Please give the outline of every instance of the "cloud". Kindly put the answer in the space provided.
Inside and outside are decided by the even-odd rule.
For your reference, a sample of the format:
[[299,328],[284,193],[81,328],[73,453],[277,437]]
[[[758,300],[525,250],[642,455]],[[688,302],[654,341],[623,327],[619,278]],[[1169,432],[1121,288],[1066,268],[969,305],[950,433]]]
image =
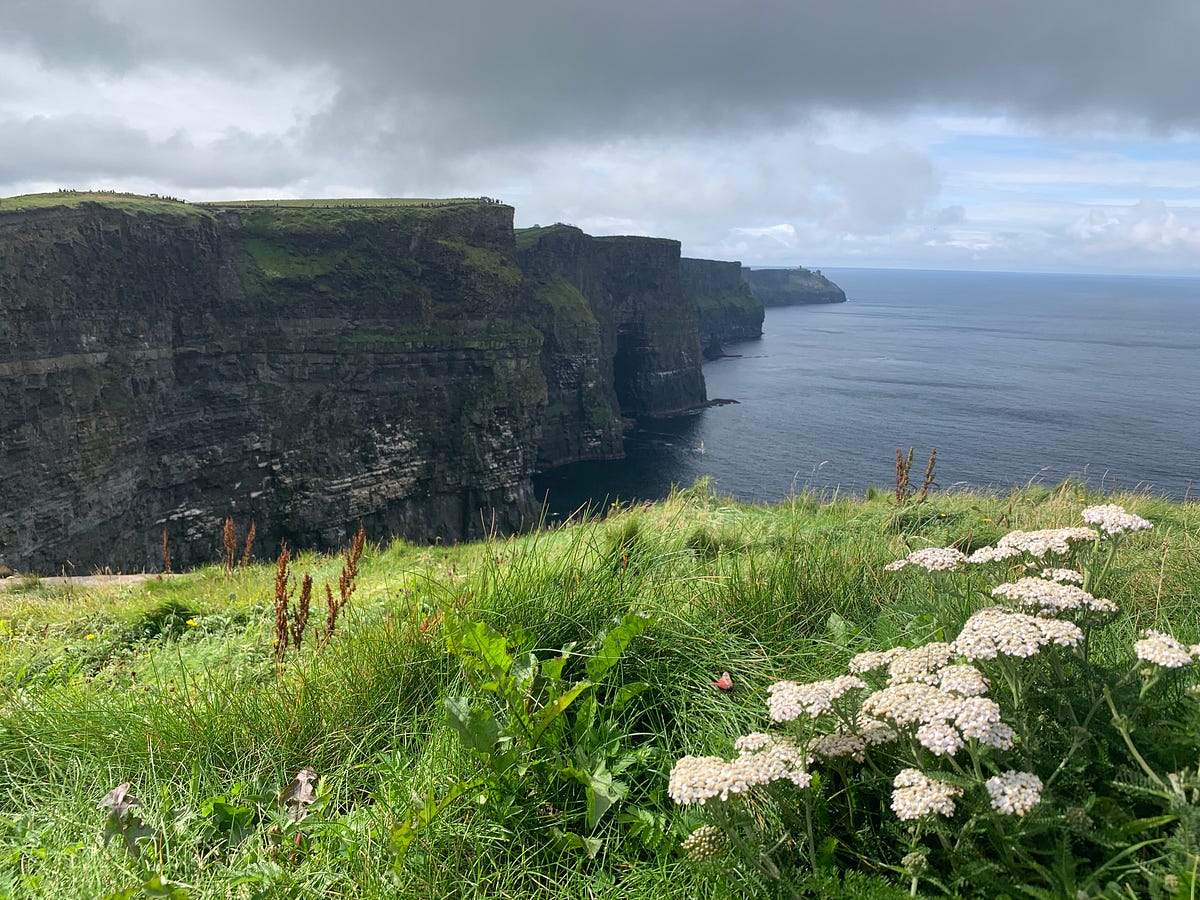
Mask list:
[[1095,255],[1126,254],[1132,253],[1159,256],[1183,256],[1200,252],[1200,226],[1186,224],[1160,199],[1142,199],[1131,207],[1120,209],[1093,209],[1075,219],[1067,228],[1067,233],[1079,242],[1084,252]]

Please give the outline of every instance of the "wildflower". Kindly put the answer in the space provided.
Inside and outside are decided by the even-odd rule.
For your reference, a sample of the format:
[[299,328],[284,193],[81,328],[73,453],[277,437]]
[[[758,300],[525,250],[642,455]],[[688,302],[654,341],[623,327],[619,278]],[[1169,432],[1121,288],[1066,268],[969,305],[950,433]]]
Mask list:
[[1039,777],[1032,773],[1010,770],[986,780],[985,786],[991,798],[991,806],[1003,814],[1022,816],[1029,812],[1040,801],[1043,783]]
[[858,654],[849,661],[848,670],[852,673],[860,674],[881,668],[890,663],[895,657],[904,653],[907,648],[898,647],[883,651],[869,651]]
[[1005,749],[1002,744],[1011,744],[1012,730],[1001,721],[1001,709],[992,699],[981,697],[973,697],[962,700],[954,716],[954,723],[965,738],[977,740],[987,745]]
[[681,847],[693,862],[702,862],[718,855],[725,849],[726,839],[725,833],[715,826],[705,825],[696,829],[682,842]]
[[1171,635],[1153,630],[1146,630],[1143,639],[1134,643],[1134,652],[1139,659],[1166,668],[1180,668],[1192,662],[1193,655],[1191,651]]
[[868,696],[863,704],[863,712],[870,716],[889,720],[899,726],[946,721],[955,715],[962,698],[922,683],[901,683],[884,688]]
[[768,687],[768,709],[775,722],[787,722],[796,719],[803,712],[814,718],[831,711],[833,702],[850,690],[866,687],[866,683],[851,674],[824,681],[802,684],[790,681],[780,681]]
[[[1115,613],[1119,609],[1109,600],[1095,597],[1077,586],[1043,578],[1025,577],[1015,582],[1000,585],[992,590],[992,595],[1018,601],[1022,605],[1038,607],[1040,612],[1054,612],[1066,610],[1085,610],[1095,612]],[[1050,570],[1069,572],[1071,570]]]
[[733,685],[732,678],[728,672],[723,672],[719,679],[712,682],[713,685],[723,691],[727,691],[731,689]]
[[964,746],[964,740],[959,731],[949,724],[942,722],[925,723],[916,730],[916,737],[919,743],[937,756],[952,755]]
[[968,564],[979,564],[1002,560],[1020,555],[1022,551],[1018,548],[1009,546],[1003,547],[997,547],[985,546],[974,551],[967,558]]
[[936,671],[945,665],[953,654],[953,649],[950,644],[942,642],[932,642],[923,646],[903,650],[892,658],[888,665],[889,683],[920,682],[936,684],[938,679]]
[[980,695],[986,693],[990,686],[988,681],[978,669],[973,666],[962,664],[942,668],[938,674],[938,684],[943,691],[948,691],[965,697]]
[[730,797],[746,793],[754,787],[785,779],[802,789],[811,783],[811,775],[804,770],[804,761],[798,747],[791,741],[773,739],[765,735],[754,735],[755,740],[750,744],[755,749],[742,749],[738,757],[731,761],[715,756],[686,756],[678,760],[669,776],[668,795],[679,805],[703,804],[714,797],[726,802]]
[[858,735],[868,747],[878,746],[896,740],[898,736],[897,732],[886,723],[868,716],[860,715],[856,723]]
[[966,555],[956,549],[948,548],[925,548],[911,552],[904,558],[893,562],[885,566],[885,571],[896,571],[908,565],[914,565],[925,569],[930,572],[955,570],[967,559]]
[[93,633],[88,633],[85,637],[86,640],[95,640],[97,636]]
[[970,660],[993,659],[1000,655],[1024,658],[1035,655],[1045,645],[1076,646],[1083,637],[1080,627],[1069,621],[1035,617],[998,607],[990,607],[975,613],[964,625],[953,645],[956,653]]
[[864,760],[867,743],[862,736],[852,733],[839,731],[819,736],[811,741],[808,746],[810,761],[820,758],[831,759],[850,757],[857,761]]
[[1049,553],[1064,555],[1070,552],[1070,544],[1074,542],[1095,540],[1099,535],[1092,529],[1084,527],[1067,527],[1056,529],[1048,529],[1028,532],[1022,531],[1013,531],[1001,538],[997,543],[997,548],[1012,548],[1039,558]]
[[1123,507],[1113,504],[1086,507],[1080,513],[1084,521],[1097,526],[1107,535],[1117,535],[1129,531],[1136,531],[1147,530],[1153,527],[1152,523],[1145,519],[1127,512]]
[[198,623],[195,619],[190,618],[186,620],[186,625],[189,627],[196,627]]
[[948,783],[931,779],[917,769],[907,768],[898,773],[893,782],[892,809],[900,820],[918,819],[930,814],[937,814],[949,817],[954,814],[955,806],[953,798],[961,796],[961,789]]
[[1040,574],[1041,578],[1056,582],[1067,583],[1082,584],[1084,579],[1082,573],[1074,570],[1061,568],[1051,568],[1043,570]]

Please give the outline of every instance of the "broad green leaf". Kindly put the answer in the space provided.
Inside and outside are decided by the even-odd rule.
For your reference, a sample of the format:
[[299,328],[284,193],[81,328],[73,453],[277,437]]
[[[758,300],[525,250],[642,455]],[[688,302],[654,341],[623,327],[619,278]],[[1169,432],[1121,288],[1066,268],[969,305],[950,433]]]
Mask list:
[[536,747],[545,732],[570,706],[583,692],[593,687],[592,683],[588,681],[582,681],[566,692],[555,698],[540,710],[532,720],[531,746]]
[[566,832],[555,827],[550,831],[558,845],[565,849],[573,849],[582,851],[589,859],[594,859],[602,847],[602,841],[597,838],[589,838],[570,832]]
[[448,714],[448,720],[458,733],[465,746],[481,755],[490,757],[493,753],[500,737],[500,728],[494,717],[489,711],[472,706],[470,697],[446,697],[443,702]]
[[608,810],[627,795],[628,789],[624,783],[614,780],[612,774],[606,770],[603,764],[589,776],[587,787],[588,810],[587,815],[589,830],[594,831],[601,820]]
[[650,618],[633,613],[628,613],[622,619],[619,625],[606,635],[597,653],[586,661],[586,670],[588,677],[594,681],[598,681],[618,662],[631,641],[649,628],[652,623]]

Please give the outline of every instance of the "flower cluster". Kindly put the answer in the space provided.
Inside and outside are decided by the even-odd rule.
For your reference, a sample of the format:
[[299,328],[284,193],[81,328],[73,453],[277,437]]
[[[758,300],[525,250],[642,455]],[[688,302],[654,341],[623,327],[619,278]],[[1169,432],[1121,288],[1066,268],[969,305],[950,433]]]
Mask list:
[[1015,582],[1003,584],[993,589],[992,595],[1016,601],[1021,605],[1035,607],[1041,612],[1058,612],[1068,610],[1080,610],[1093,612],[1114,613],[1119,609],[1111,600],[1095,597],[1077,586],[1037,577],[1024,577]]
[[962,789],[946,782],[928,778],[925,774],[915,768],[905,768],[893,780],[893,790],[891,807],[899,819],[906,820],[919,819],[931,814],[937,814],[947,817],[953,816],[955,809],[954,798],[962,795]]
[[1194,657],[1200,657],[1200,644],[1188,648],[1171,635],[1155,630],[1146,630],[1142,639],[1134,643],[1134,652],[1138,659],[1165,668],[1180,668],[1191,663]]
[[718,756],[685,756],[678,760],[670,774],[668,786],[668,795],[679,805],[703,804],[714,797],[725,802],[732,796],[743,794],[755,787],[786,779],[802,789],[811,784],[811,776],[805,770],[803,756],[794,742],[756,733],[740,749],[739,756],[729,762]]
[[1010,770],[986,780],[985,786],[990,796],[992,808],[1005,815],[1025,816],[1040,801],[1043,783],[1039,777],[1032,773]]
[[1026,553],[1041,559],[1048,553],[1059,555],[1065,555],[1071,552],[1071,543],[1076,542],[1093,541],[1098,537],[1098,533],[1090,528],[1078,526],[1053,529],[1046,529],[1026,532],[1017,530],[1008,533],[997,542],[996,549],[1008,549]]
[[791,681],[780,681],[768,687],[768,709],[773,720],[780,723],[796,720],[803,712],[813,719],[832,710],[833,703],[850,690],[867,687],[865,682],[853,675],[845,675],[830,680],[801,684]]
[[705,825],[697,828],[682,842],[681,848],[693,862],[701,862],[712,858],[718,855],[726,848],[726,836],[720,828],[710,825]]
[[1051,644],[1070,647],[1077,646],[1083,637],[1082,630],[1073,622],[1050,618],[1036,617],[999,607],[990,607],[975,613],[964,625],[953,645],[956,653],[969,660],[993,659],[1000,655],[1023,658],[1037,654],[1043,646]]
[[1075,570],[1062,568],[1049,568],[1043,570],[1040,575],[1041,578],[1056,582],[1065,583],[1070,583],[1081,585],[1084,580],[1083,574]]
[[888,662],[888,684],[894,684],[920,682],[930,684],[938,684],[938,670],[945,666],[953,654],[953,649],[950,644],[942,642],[935,642],[913,648],[903,648]]
[[1145,519],[1127,512],[1123,507],[1113,504],[1090,506],[1082,511],[1081,516],[1085,522],[1098,526],[1106,535],[1117,535],[1127,532],[1147,530],[1153,527],[1152,523]]
[[968,559],[966,555],[956,549],[948,547],[946,548],[926,548],[914,551],[902,559],[890,563],[885,567],[885,571],[895,571],[911,565],[923,568],[930,572],[955,570]]

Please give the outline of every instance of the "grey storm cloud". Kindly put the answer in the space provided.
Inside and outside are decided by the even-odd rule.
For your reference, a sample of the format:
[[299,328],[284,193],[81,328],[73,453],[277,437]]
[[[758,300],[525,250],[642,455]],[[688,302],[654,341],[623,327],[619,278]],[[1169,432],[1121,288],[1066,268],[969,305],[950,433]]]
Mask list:
[[333,131],[368,120],[381,139],[521,143],[555,137],[574,139],[603,134],[692,133],[794,118],[813,108],[849,108],[876,112],[927,104],[1065,121],[1080,117],[1115,117],[1165,129],[1200,127],[1200,93],[1193,90],[1200,7],[1194,0],[1153,0],[1135,5],[1111,0],[1007,0],[1001,3],[954,0],[869,0],[731,3],[727,0],[611,0],[600,4],[555,0],[445,0],[425,4],[372,0],[335,4],[322,0],[188,0],[18,0],[9,25],[25,47],[53,65],[131,71],[150,61],[179,60],[191,66],[236,67],[249,65],[324,66],[338,91],[333,105],[313,125]]

